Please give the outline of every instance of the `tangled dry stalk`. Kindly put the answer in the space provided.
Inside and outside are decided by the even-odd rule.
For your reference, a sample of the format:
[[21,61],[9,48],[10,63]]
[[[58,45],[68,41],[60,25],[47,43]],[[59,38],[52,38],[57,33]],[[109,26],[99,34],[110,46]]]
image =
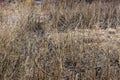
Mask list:
[[120,41],[120,11],[118,3],[114,6],[112,2],[108,3],[102,3],[98,1],[95,1],[90,4],[85,2],[79,2],[79,0],[76,0],[76,2],[71,2],[75,0],[70,0],[70,2],[66,2],[51,0],[46,0],[40,5],[31,5],[23,3],[17,4],[12,4],[2,7],[1,5],[0,16],[0,80],[120,80]]

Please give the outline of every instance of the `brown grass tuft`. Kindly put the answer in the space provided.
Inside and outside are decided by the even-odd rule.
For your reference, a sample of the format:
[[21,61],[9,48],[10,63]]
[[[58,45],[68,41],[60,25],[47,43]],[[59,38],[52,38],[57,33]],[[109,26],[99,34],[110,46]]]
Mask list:
[[113,2],[106,3],[98,1],[94,1],[90,4],[85,2],[79,2],[79,0],[62,0],[58,1],[54,0],[44,0],[41,5],[35,5],[37,4],[32,5],[23,3],[18,3],[7,5],[2,5],[0,11],[0,80],[120,80],[120,41],[120,31],[118,26],[120,25],[120,17],[119,12],[120,14],[119,6],[114,4]]

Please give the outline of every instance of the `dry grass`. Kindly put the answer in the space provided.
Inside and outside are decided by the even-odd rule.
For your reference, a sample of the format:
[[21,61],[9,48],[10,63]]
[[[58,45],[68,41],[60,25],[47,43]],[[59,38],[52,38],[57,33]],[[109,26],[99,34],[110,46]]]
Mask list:
[[17,4],[19,3],[1,6],[0,15],[0,80],[120,80],[120,41],[120,11],[118,3],[114,6],[112,2],[110,3],[103,3],[96,1],[90,4],[85,2],[80,2],[76,0],[76,2],[71,2],[75,0],[70,0],[70,2],[66,2],[51,0],[51,2],[47,2],[46,0],[40,5],[31,5],[23,3]]

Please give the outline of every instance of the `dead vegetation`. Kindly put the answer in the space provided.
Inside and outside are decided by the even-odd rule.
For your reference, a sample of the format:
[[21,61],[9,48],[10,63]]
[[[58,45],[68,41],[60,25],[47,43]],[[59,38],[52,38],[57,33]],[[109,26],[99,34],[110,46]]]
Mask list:
[[95,1],[90,4],[85,2],[72,2],[68,3],[51,0],[48,5],[47,2],[43,2],[43,4],[39,5],[32,5],[29,7],[23,3],[19,4],[12,4],[7,6],[1,7],[0,16],[0,80],[120,80],[120,41],[120,15],[119,5],[113,6],[111,1],[111,3],[103,3]]

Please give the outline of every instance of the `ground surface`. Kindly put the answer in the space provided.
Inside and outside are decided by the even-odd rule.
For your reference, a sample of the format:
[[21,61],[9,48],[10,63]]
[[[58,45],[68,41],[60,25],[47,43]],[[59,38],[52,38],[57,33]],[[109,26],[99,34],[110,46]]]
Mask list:
[[[66,7],[59,5],[61,7],[57,7],[53,4],[46,8],[42,9],[41,5],[34,6],[26,5],[28,6],[22,4],[20,5],[17,4],[4,7],[0,13],[0,70],[0,80],[120,80],[120,32],[119,19],[120,21],[119,11],[117,7],[115,8],[111,7],[106,4],[100,7],[99,5],[95,3],[91,4],[87,4],[83,3],[83,4],[73,6],[72,10],[68,7]],[[99,21],[100,18],[101,24],[97,24]],[[98,13],[101,8],[102,13]],[[112,26],[114,28],[108,28]],[[107,27],[105,27],[107,22]],[[99,27],[102,26],[103,28]]]

